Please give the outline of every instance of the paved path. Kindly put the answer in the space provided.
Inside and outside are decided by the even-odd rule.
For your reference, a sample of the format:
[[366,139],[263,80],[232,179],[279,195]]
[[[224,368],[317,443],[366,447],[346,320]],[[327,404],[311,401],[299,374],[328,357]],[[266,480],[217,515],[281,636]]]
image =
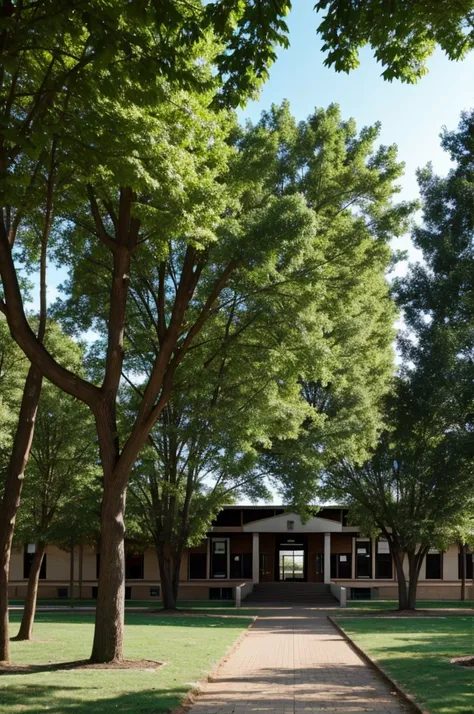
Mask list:
[[398,697],[391,694],[390,690],[374,670],[361,660],[329,622],[324,611],[291,608],[274,612],[259,618],[241,644],[231,655],[195,702],[190,714],[304,714],[359,714],[364,711],[376,714],[407,714],[407,710]]

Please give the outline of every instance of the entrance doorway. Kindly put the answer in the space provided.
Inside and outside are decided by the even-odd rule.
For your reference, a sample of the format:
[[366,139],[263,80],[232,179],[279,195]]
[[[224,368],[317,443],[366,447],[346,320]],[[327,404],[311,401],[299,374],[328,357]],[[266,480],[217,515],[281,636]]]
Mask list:
[[287,550],[280,547],[279,564],[279,577],[280,581],[304,581],[304,550],[297,549]]

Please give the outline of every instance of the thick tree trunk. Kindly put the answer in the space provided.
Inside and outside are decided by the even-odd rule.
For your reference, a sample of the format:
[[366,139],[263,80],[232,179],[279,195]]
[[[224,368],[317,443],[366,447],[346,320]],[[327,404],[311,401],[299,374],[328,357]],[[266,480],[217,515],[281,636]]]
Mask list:
[[409,578],[408,601],[408,610],[416,610],[417,593],[417,589],[420,571],[423,560],[426,554],[426,549],[421,549],[419,552],[408,552],[409,566]]
[[0,654],[0,662],[9,662],[8,595],[9,568],[16,516],[20,503],[25,469],[29,458],[34,431],[36,417],[42,384],[42,375],[35,367],[31,366],[28,373],[24,388],[17,429],[15,434],[12,452],[6,476],[3,499],[0,509]]
[[37,546],[31,565],[22,619],[18,635],[13,639],[18,640],[31,640],[35,616],[39,581],[40,573],[46,546],[44,542],[39,542]]
[[177,610],[177,588],[175,585],[175,570],[173,560],[170,554],[166,552],[166,546],[162,543],[157,544],[157,555],[160,573],[162,599],[164,610]]
[[404,554],[402,551],[394,548],[392,554],[397,575],[398,591],[398,601],[399,599],[398,608],[400,610],[404,610],[408,609],[408,594],[405,573],[403,568]]
[[125,588],[124,518],[125,510],[125,489],[117,489],[112,481],[105,484],[102,504],[101,521],[100,566],[93,647],[90,661],[96,663],[119,662],[123,660],[124,602]]

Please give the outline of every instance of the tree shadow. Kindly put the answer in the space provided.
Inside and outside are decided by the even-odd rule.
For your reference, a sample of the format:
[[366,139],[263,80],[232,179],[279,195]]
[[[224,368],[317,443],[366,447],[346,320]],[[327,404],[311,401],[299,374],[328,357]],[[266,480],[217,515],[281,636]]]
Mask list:
[[108,714],[162,714],[179,705],[186,691],[185,687],[164,690],[156,689],[148,689],[129,692],[103,698],[91,698],[83,699],[78,692],[84,692],[84,687],[28,684],[20,686],[10,686],[1,691],[1,704],[6,712],[20,711],[24,714],[39,714],[43,711],[54,714]]

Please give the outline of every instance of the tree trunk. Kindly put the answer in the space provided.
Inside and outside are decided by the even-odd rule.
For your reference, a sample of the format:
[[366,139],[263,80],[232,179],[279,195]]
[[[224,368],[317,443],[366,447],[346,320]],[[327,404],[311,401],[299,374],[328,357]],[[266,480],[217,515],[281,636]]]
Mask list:
[[100,564],[93,647],[90,661],[96,663],[119,662],[123,660],[124,602],[125,588],[125,563],[124,540],[125,489],[118,489],[111,478],[105,483],[102,503],[101,518]]
[[44,542],[39,542],[37,546],[31,565],[22,619],[19,631],[17,635],[14,639],[19,641],[24,640],[31,640],[35,616],[39,581],[41,568],[44,557],[46,546]]
[[174,576],[175,570],[173,566],[173,560],[170,554],[166,552],[166,545],[160,542],[157,546],[157,554],[160,573],[162,600],[164,609],[173,611],[177,609],[177,589],[174,582],[175,578]]
[[74,601],[74,554],[75,556],[74,549],[74,542],[71,538],[70,551],[70,568],[69,591],[69,598],[72,606]]
[[20,503],[25,469],[29,459],[42,383],[42,375],[35,367],[31,366],[25,382],[17,429],[15,434],[12,452],[8,466],[2,503],[0,509],[0,658],[0,662],[9,662],[8,598],[8,587],[11,552],[16,516]]
[[83,573],[83,543],[81,542],[79,546],[79,560],[78,587],[79,593],[78,591],[78,596],[79,600],[82,600],[82,595]]
[[427,551],[428,550],[422,548],[419,552],[414,551],[408,553],[409,565],[409,578],[408,601],[408,610],[416,610],[417,591],[420,569]]
[[403,570],[404,552],[394,547],[392,554],[393,559],[397,575],[398,589],[398,601],[399,599],[398,608],[400,610],[404,610],[408,609],[408,597],[407,586],[404,569]]
[[461,548],[461,601],[466,601],[466,573],[467,569],[466,556],[466,546],[464,543]]

